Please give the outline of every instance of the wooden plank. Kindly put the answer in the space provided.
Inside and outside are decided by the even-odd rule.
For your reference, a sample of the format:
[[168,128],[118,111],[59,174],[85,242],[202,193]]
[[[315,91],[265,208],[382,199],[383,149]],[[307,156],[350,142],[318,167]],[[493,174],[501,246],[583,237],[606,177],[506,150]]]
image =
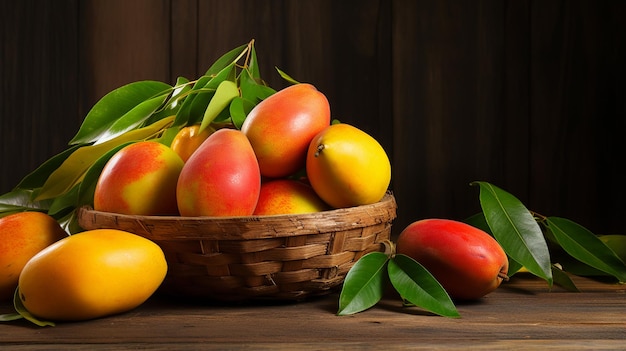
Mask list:
[[129,2],[124,0],[91,0],[80,2],[80,40],[79,44],[80,62],[80,114],[85,116],[94,104],[107,93],[126,84],[141,80],[154,80],[170,83],[170,31],[170,12],[169,1],[139,0]]
[[584,293],[570,293],[556,288],[550,293],[545,282],[529,277],[518,277],[476,303],[457,304],[462,318],[452,319],[430,315],[417,308],[402,307],[399,299],[390,295],[372,309],[350,316],[335,316],[338,300],[337,294],[297,303],[258,303],[231,305],[203,303],[155,297],[136,310],[115,316],[84,322],[60,323],[55,327],[42,328],[30,326],[24,322],[0,324],[0,345],[40,347],[111,349],[116,347],[185,348],[221,349],[225,348],[288,349],[297,345],[305,349],[326,347],[379,349],[384,346],[391,349],[435,347],[493,349],[525,345],[571,349],[592,349],[614,348],[626,341],[626,291],[623,286],[602,283],[574,277]]
[[28,1],[0,1],[0,21],[2,25],[0,32],[0,80],[0,170],[0,194],[10,191],[25,176],[49,158],[64,149],[82,121],[76,110],[78,90],[77,50],[77,21],[76,17],[78,0],[63,0],[54,2]]
[[170,55],[171,65],[170,82],[174,84],[177,78],[181,76],[191,80],[198,78],[209,67],[198,67],[198,38],[201,37],[198,28],[198,0],[177,0],[171,2],[171,46]]
[[622,19],[626,14],[626,2],[555,1],[551,2],[534,2],[532,7],[531,68],[531,128],[533,132],[530,151],[532,202],[538,211],[548,215],[556,215],[572,219],[598,233],[605,233],[610,230],[620,230],[621,215],[616,214],[625,211],[624,202],[620,200],[626,196],[626,185],[616,171],[626,154],[620,137],[610,136],[617,130],[626,131],[626,111],[623,103],[625,92],[623,85],[618,83],[626,77],[622,62],[626,61],[626,39]]
[[[524,111],[509,115],[506,113],[525,104],[524,95],[512,97],[510,88],[523,89],[527,78],[524,63],[514,58],[527,45],[526,26],[512,31],[519,24],[526,25],[527,12],[508,11],[506,2],[492,1],[476,3],[460,1],[426,2],[397,1],[393,3],[393,60],[394,166],[394,189],[398,199],[399,211],[397,225],[402,228],[414,220],[426,217],[466,218],[480,210],[476,190],[469,187],[469,183],[476,180],[485,180],[513,190],[525,190],[526,178],[523,167],[510,166],[516,162],[523,165],[526,154],[527,129],[517,127],[517,119]],[[523,2],[515,6],[524,10],[527,3]],[[504,173],[512,168],[515,173]]]

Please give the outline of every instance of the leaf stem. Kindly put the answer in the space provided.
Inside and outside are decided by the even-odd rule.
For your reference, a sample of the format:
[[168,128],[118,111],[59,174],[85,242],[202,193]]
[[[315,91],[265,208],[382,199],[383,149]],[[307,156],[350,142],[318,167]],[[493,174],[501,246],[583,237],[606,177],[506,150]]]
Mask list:
[[396,254],[396,245],[391,240],[387,239],[382,242],[381,243],[384,249],[383,253],[389,257],[389,258],[393,258]]

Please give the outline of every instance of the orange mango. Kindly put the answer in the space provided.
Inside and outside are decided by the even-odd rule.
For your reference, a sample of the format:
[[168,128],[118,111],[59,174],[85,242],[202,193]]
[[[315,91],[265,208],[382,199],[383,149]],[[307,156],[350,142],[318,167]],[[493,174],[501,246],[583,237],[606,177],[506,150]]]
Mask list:
[[256,105],[247,116],[241,128],[242,132],[248,137],[258,159],[261,174],[266,177],[279,178],[291,175],[304,167],[308,146],[313,136],[330,124],[330,106],[326,96],[310,84],[300,83],[285,88],[277,92]]
[[185,164],[180,174],[177,185],[177,202],[180,214],[184,216],[248,216],[252,214],[258,201],[261,183],[261,177],[257,160],[249,141],[241,131],[233,129],[219,129],[206,139]]

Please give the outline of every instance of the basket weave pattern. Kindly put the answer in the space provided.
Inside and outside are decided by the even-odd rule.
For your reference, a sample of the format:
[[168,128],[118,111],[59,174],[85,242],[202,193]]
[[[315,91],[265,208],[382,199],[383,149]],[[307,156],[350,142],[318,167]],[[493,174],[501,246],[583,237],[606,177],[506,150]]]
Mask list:
[[79,224],[84,230],[107,228],[125,230],[147,238],[157,243],[164,251],[168,265],[168,274],[161,288],[165,292],[181,296],[227,301],[263,298],[300,300],[309,296],[327,293],[342,283],[348,271],[359,258],[370,252],[384,250],[382,243],[390,238],[392,221],[396,218],[396,202],[392,194],[388,193],[380,202],[370,205],[307,214],[289,215],[237,217],[186,217],[164,216],[136,216],[99,212],[87,207],[78,209]]

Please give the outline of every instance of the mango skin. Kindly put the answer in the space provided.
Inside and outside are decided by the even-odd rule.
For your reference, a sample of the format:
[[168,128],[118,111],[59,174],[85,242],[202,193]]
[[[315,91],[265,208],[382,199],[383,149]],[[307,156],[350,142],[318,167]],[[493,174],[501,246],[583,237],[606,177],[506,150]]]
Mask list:
[[304,167],[308,145],[313,137],[330,124],[330,105],[325,95],[317,90],[312,84],[301,83],[290,86],[279,91],[262,101],[253,108],[247,116],[241,128],[242,132],[248,137],[258,159],[261,174],[266,177],[273,178],[279,178],[291,175]]
[[277,179],[265,182],[261,185],[260,196],[255,210],[253,214],[258,215],[298,214],[318,212],[331,209],[315,192],[311,186],[300,181],[289,179]]
[[179,174],[183,168],[184,162],[171,148],[155,141],[141,141],[125,147],[112,156],[103,169],[96,185],[94,193],[94,210],[133,215],[177,215],[176,187]]
[[210,126],[201,131],[200,130],[200,124],[194,124],[181,128],[172,141],[170,148],[178,154],[185,163],[193,153],[215,130]]
[[19,276],[23,268],[30,259],[39,252],[55,242],[69,236],[54,218],[45,213],[39,212],[20,212],[0,218],[0,301],[11,300],[18,285]]
[[331,125],[321,131],[312,139],[308,148],[306,162],[306,172],[308,180],[318,195],[327,203],[335,208],[342,208],[372,204],[381,200],[387,192],[391,179],[391,163],[383,147],[370,135],[356,127],[345,123]]
[[481,298],[496,289],[506,277],[508,269],[508,260],[504,251],[496,240],[484,231],[465,223],[446,219],[423,219],[409,224],[400,234],[396,243],[396,252],[411,257],[424,266],[439,282],[453,299],[462,300],[473,300]]
[[191,156],[187,161],[180,174],[177,186],[177,200],[180,216],[247,216],[252,215],[258,201],[261,184],[261,177],[257,160],[251,145],[245,135],[240,130],[223,128],[218,130],[209,136]]
[[72,235],[58,241],[41,251],[27,262],[19,279],[19,298],[26,309],[39,319],[53,321],[79,321],[97,318],[129,311],[145,302],[159,287],[167,273],[167,263],[163,252],[159,246],[146,238],[124,231],[109,229],[97,229]]

